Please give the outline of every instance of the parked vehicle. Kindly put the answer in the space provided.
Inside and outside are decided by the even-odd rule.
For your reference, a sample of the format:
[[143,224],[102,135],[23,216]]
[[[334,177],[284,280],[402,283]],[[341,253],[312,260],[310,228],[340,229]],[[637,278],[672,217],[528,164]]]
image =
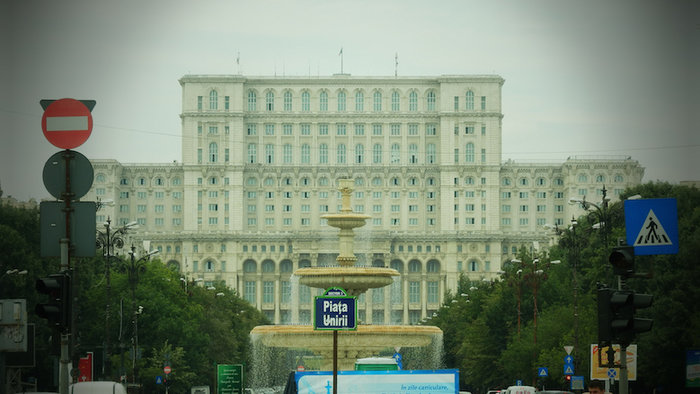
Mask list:
[[501,391],[501,394],[538,394],[537,390],[535,387],[529,386],[509,386],[505,391]]
[[95,381],[91,382],[81,382],[69,385],[68,394],[127,394],[126,388],[121,384],[117,382],[101,381]]

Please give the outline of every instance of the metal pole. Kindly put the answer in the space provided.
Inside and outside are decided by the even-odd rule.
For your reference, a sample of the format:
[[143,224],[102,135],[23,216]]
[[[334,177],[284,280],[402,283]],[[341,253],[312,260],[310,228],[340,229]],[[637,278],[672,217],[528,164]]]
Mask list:
[[104,351],[103,378],[106,380],[111,380],[111,369],[110,348],[109,321],[110,313],[111,281],[110,274],[111,254],[113,246],[111,240],[110,228],[111,222],[110,218],[108,217],[106,226],[106,238],[105,236],[106,243],[105,276],[106,281],[105,306],[105,331],[104,344],[105,342]]
[[[69,334],[61,332],[60,337],[60,354],[59,377],[59,394],[68,394],[69,382],[68,364],[70,363],[69,344]],[[61,254],[61,271],[67,269],[69,257],[69,239],[65,238],[60,240]]]
[[338,384],[337,386],[338,363],[338,353],[337,355],[338,349],[338,330],[333,330],[333,394],[337,394]]
[[[626,351],[627,345],[622,343],[620,346],[620,369],[619,390],[619,394],[628,394],[628,377],[627,360],[627,356]],[[621,290],[625,287],[625,282],[622,277],[618,276],[618,289]]]

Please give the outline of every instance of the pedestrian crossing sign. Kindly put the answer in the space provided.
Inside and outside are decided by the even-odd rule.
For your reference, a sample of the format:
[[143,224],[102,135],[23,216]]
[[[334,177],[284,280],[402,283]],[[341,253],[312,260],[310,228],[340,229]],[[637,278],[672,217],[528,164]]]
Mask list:
[[661,199],[649,199],[625,200],[624,205],[627,244],[634,247],[635,255],[678,254],[678,232],[677,203],[675,198],[663,198]]

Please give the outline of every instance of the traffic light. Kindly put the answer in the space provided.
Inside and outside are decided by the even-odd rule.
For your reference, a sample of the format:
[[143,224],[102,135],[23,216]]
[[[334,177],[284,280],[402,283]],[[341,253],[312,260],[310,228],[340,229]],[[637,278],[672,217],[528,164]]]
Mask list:
[[35,311],[38,316],[47,319],[49,323],[60,329],[66,330],[70,327],[71,317],[71,288],[70,277],[68,273],[63,272],[58,274],[53,274],[48,277],[37,279],[36,284],[36,288],[40,293],[47,294],[49,298],[48,303],[36,305]]
[[635,271],[635,261],[634,247],[630,246],[620,246],[614,247],[609,257],[609,261],[612,265],[614,274],[619,275],[625,278],[632,276]]
[[639,309],[649,308],[653,302],[653,295],[647,294],[639,294],[626,290],[614,290],[607,288],[600,288],[597,293],[598,297],[598,338],[600,347],[610,346],[614,343],[618,343],[625,346],[629,345],[634,339],[636,334],[646,332],[651,330],[653,323],[653,319],[639,318],[635,317],[635,313]]

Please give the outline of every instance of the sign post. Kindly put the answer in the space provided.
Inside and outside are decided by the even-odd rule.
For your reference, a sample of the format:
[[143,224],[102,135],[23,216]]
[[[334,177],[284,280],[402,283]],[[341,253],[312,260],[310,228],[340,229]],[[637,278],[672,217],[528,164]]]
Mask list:
[[337,378],[338,366],[337,366],[338,330],[357,330],[357,320],[356,297],[348,296],[345,290],[339,287],[333,287],[326,289],[322,296],[315,297],[314,314],[314,330],[333,330],[333,393],[337,394]]

